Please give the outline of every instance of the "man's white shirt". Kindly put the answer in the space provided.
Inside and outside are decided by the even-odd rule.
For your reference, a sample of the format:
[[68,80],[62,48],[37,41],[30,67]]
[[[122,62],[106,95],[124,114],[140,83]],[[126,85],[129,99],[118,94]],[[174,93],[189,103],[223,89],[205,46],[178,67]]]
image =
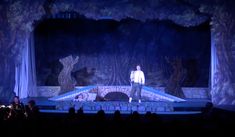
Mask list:
[[146,84],[145,83],[145,77],[143,71],[139,70],[136,70],[134,73],[134,83]]

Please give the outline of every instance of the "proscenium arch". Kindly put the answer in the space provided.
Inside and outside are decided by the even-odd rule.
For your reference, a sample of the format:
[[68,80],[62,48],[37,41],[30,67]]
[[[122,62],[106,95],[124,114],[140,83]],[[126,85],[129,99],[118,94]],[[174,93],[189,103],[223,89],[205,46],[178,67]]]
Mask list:
[[[151,11],[153,12],[153,16],[145,16],[141,18],[141,16],[132,15],[132,13],[130,13],[126,14],[125,11],[118,14],[115,13],[117,12],[108,12],[107,7],[103,7],[97,8],[101,11],[100,14],[94,10],[92,8],[91,10],[86,12],[86,9],[80,7],[87,5],[85,1],[84,3],[79,5],[76,1],[72,0],[66,1],[65,3],[61,3],[56,1],[55,2],[47,0],[46,0],[42,3],[36,5],[39,7],[44,7],[44,10],[42,10],[36,15],[40,15],[25,21],[27,22],[24,24],[33,24],[31,27],[31,31],[33,31],[35,26],[35,22],[39,22],[43,20],[44,18],[49,17],[54,17],[61,12],[70,11],[74,11],[89,18],[98,19],[102,19],[107,18],[116,20],[120,20],[127,17],[131,17],[135,19],[139,19],[139,20],[143,21],[147,19],[152,19],[167,20],[165,19],[171,20],[183,26],[196,26],[209,19],[211,17],[206,17],[206,20],[203,14],[195,16],[195,20],[192,19],[192,21],[187,20],[182,20],[183,18],[184,17],[178,16],[184,14],[182,13],[174,16],[176,17],[180,17],[182,18],[170,18],[166,16],[161,18],[155,13],[158,11]],[[174,13],[174,12],[169,9],[161,9],[159,13],[164,12],[164,10],[167,10],[172,12],[168,12],[170,13]],[[203,18],[205,19],[200,19],[197,21],[195,21],[199,16]],[[118,7],[109,8],[110,10],[114,9],[118,9]],[[151,8],[150,8],[146,10],[146,11],[150,12]],[[25,33],[32,35],[29,32]],[[95,3],[94,6],[98,6]],[[186,5],[186,9],[189,8]],[[105,9],[107,9],[106,10],[102,10]],[[133,13],[135,13],[134,10]]]

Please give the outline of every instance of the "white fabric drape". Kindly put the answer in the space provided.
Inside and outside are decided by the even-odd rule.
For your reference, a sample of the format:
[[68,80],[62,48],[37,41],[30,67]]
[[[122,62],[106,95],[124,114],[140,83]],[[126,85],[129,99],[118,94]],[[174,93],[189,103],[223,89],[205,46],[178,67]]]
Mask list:
[[34,46],[33,41],[33,37],[31,34],[31,37],[25,39],[25,45],[22,51],[21,58],[21,63],[15,67],[15,83],[14,92],[21,98],[31,97],[35,97],[37,96],[36,85],[36,76],[35,61]]
[[215,39],[212,33],[211,36],[211,78],[210,76],[211,82],[211,86],[210,84],[212,91],[213,89],[213,87],[216,81],[215,80],[215,75],[216,77],[215,72],[216,74],[218,59],[217,61],[216,47],[214,39],[215,41]]

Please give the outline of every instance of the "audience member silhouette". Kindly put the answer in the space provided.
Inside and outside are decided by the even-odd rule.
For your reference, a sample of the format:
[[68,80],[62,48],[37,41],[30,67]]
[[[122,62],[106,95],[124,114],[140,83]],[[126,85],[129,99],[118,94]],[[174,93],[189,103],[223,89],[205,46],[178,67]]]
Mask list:
[[25,108],[26,114],[25,112],[27,119],[32,120],[36,120],[38,117],[39,113],[39,109],[36,105],[36,102],[34,100],[30,100],[28,103],[28,104]]
[[22,104],[18,96],[15,96],[13,101],[10,106],[10,111],[8,115],[8,118],[11,119],[17,120],[21,120],[25,118],[25,108],[23,102]]

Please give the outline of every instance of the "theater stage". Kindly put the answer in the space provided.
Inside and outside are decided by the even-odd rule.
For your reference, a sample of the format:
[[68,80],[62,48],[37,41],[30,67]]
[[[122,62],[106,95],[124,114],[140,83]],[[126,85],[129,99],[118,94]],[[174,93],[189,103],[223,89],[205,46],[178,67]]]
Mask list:
[[[67,113],[72,106],[76,110],[83,109],[84,113],[96,113],[100,110],[104,110],[106,114],[107,113],[114,113],[114,111],[119,110],[123,114],[129,114],[135,111],[139,112],[141,114],[145,114],[146,112],[150,112],[160,114],[196,114],[201,113],[202,107],[203,109],[210,100],[208,99],[184,99],[173,96],[151,87],[144,86],[142,90],[142,102],[138,104],[137,100],[133,100],[133,102],[129,103],[128,98],[130,92],[130,86],[87,86],[85,87],[81,87],[77,88],[73,91],[62,94],[56,95],[52,97],[42,97],[26,98],[21,100],[26,104],[31,99],[35,100],[41,112],[48,113]],[[77,97],[76,102],[74,99]]]
[[114,111],[118,110],[123,114],[130,114],[135,111],[137,111],[141,114],[144,114],[149,111],[150,112],[158,114],[196,114],[201,113],[202,108],[206,107],[206,103],[211,102],[208,100],[192,99],[184,101],[185,102],[167,102],[155,101],[149,102],[151,101],[145,102],[145,101],[141,103],[135,102],[129,103],[126,101],[105,101],[85,102],[63,101],[51,101],[46,98],[27,98],[22,100],[26,105],[29,100],[33,99],[35,100],[40,110],[40,112],[49,113],[68,113],[69,108],[74,106],[75,110],[77,110],[81,108],[83,109],[84,113],[97,113],[97,111],[102,110],[104,110],[106,114],[107,113],[114,113]]

